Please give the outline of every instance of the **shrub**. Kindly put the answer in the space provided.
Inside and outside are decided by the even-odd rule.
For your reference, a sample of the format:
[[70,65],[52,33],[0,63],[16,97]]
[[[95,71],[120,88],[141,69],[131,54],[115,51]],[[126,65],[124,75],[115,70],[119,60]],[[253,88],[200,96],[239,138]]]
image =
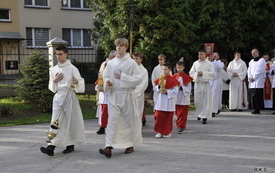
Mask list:
[[44,112],[49,112],[51,111],[53,94],[49,89],[48,91],[49,69],[49,63],[45,56],[41,55],[40,52],[33,52],[27,59],[23,65],[20,65],[20,71],[23,75],[22,79],[18,80],[19,85],[17,87],[15,91],[17,92],[20,97],[28,103],[36,105],[38,109]]
[[13,115],[12,109],[10,107],[6,106],[0,106],[0,117],[9,117]]

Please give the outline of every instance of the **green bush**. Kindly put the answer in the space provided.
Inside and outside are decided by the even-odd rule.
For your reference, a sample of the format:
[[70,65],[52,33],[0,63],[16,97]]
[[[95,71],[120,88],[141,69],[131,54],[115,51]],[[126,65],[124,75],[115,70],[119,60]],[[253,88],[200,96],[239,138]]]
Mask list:
[[20,65],[20,71],[23,75],[22,79],[18,80],[19,85],[17,86],[15,91],[17,92],[20,97],[28,103],[35,105],[39,108],[38,109],[44,112],[51,112],[53,93],[48,89],[49,71],[49,63],[45,56],[41,55],[40,52],[33,52],[27,59],[23,65]]
[[11,108],[7,106],[0,106],[0,117],[9,117],[13,115],[13,112]]

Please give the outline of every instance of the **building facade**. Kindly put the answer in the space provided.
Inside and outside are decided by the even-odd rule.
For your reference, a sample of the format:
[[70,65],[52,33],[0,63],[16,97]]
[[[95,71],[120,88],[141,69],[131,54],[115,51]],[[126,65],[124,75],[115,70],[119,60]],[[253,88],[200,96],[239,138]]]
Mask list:
[[[45,54],[47,54],[47,49],[46,42],[55,38],[61,38],[66,41],[67,41],[70,49],[70,54],[82,54],[88,50],[92,50],[94,48],[89,31],[92,27],[92,20],[94,15],[85,3],[85,0],[17,0],[1,0],[0,3],[0,74],[15,74],[19,73],[18,66],[23,63],[26,57],[33,51],[41,51]],[[85,62],[94,62],[96,57],[91,56],[85,57]],[[74,59],[78,61],[84,61],[76,55]]]

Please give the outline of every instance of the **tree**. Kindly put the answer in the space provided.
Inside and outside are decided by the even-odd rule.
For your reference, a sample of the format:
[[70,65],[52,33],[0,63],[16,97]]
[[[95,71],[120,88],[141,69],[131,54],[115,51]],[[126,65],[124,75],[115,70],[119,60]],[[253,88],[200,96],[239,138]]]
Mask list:
[[35,105],[42,111],[45,112],[50,112],[51,110],[53,94],[48,88],[49,72],[49,64],[47,59],[38,52],[33,52],[27,59],[25,63],[21,66],[20,67],[20,71],[23,75],[23,78],[18,80],[19,85],[17,86],[16,91],[20,97],[28,103]]
[[106,51],[113,49],[113,42],[116,38],[121,37],[129,38],[130,21],[134,23],[134,51],[140,51],[146,55],[151,59],[155,59],[158,54],[163,53],[167,55],[169,61],[176,61],[175,57],[179,57],[183,55],[188,59],[193,57],[197,58],[196,52],[203,47],[203,44],[208,42],[215,43],[215,50],[218,51],[225,57],[233,56],[234,50],[241,50],[245,56],[250,56],[251,49],[256,47],[263,52],[269,52],[273,49],[275,40],[275,2],[272,0],[244,0],[240,1],[232,0],[225,1],[217,0],[175,0],[171,1],[163,0],[133,0],[134,5],[136,5],[134,16],[134,20],[129,21],[130,12],[126,5],[131,4],[131,0],[95,0],[90,5],[93,10],[98,12],[94,21],[96,26],[100,26],[93,29],[92,33],[97,33],[100,45]]

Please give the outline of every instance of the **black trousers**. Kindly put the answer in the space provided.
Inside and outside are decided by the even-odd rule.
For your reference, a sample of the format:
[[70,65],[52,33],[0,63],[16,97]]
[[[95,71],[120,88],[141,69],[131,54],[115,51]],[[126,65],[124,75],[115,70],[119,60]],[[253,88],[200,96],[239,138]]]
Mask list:
[[274,101],[275,95],[275,88],[272,88],[273,92],[273,97],[272,95],[273,103],[273,107],[272,107],[274,111],[275,109],[275,99]]
[[264,108],[264,103],[263,92],[263,88],[251,88],[250,91],[250,101],[252,109],[259,110],[265,109]]

